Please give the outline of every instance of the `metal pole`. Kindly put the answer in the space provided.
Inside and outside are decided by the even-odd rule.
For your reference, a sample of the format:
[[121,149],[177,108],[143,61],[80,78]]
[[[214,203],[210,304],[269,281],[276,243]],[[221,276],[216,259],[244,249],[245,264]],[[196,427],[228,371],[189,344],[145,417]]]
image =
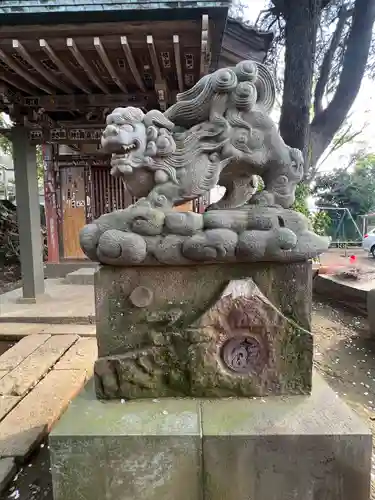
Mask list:
[[359,228],[351,214],[350,210],[346,208],[346,210],[356,229],[360,237],[362,237],[361,232]]

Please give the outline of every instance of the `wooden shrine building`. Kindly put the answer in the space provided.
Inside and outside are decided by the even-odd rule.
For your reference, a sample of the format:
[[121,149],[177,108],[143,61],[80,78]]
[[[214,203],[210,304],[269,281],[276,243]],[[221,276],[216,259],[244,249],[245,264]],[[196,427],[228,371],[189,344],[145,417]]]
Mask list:
[[[9,114],[14,123],[12,129],[1,131],[10,135],[13,145],[24,298],[31,301],[44,292],[44,278],[40,236],[39,204],[37,180],[36,145],[42,146],[45,178],[45,204],[48,235],[48,259],[50,263],[85,258],[79,247],[78,234],[82,226],[104,213],[127,206],[133,201],[120,182],[110,176],[109,157],[102,154],[99,149],[101,131],[107,115],[114,107],[132,105],[148,110],[154,108],[164,110],[175,101],[176,94],[191,87],[204,75],[220,67],[250,57],[262,61],[272,40],[271,34],[259,34],[235,21],[227,21],[229,1],[165,0],[161,2],[142,0],[92,0],[88,1],[62,0],[3,0],[0,4],[0,110]],[[203,201],[188,209],[202,210],[208,200]]]

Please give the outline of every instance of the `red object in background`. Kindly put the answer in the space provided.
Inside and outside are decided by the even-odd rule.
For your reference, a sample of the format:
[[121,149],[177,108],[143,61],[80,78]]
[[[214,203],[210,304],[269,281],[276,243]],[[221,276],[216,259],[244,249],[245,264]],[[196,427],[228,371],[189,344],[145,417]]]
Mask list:
[[52,159],[52,146],[48,145],[43,145],[42,147],[44,168],[44,187],[45,209],[45,217],[47,229],[48,262],[59,262],[58,224],[57,211],[57,204],[56,193],[55,176]]
[[356,257],[355,255],[351,255],[349,259],[351,264],[355,264],[353,263],[356,261]]
[[365,233],[364,238],[368,238],[368,234],[366,234]]

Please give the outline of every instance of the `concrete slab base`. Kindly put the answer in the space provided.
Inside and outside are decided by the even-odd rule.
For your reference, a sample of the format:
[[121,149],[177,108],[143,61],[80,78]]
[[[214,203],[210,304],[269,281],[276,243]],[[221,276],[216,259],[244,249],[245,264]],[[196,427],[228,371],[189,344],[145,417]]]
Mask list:
[[88,260],[83,260],[79,259],[74,261],[64,261],[57,263],[52,263],[46,262],[44,268],[44,273],[45,277],[50,278],[64,278],[68,274],[84,267],[95,268],[96,270],[99,266],[99,264]]
[[367,281],[347,281],[328,275],[319,275],[314,278],[313,285],[313,289],[316,294],[328,300],[338,304],[341,304],[355,313],[366,316],[368,312],[368,294],[375,286],[375,281],[374,279]]
[[62,279],[47,279],[45,282],[45,294],[37,299],[36,303],[26,303],[22,302],[23,294],[22,288],[18,288],[7,292],[0,295],[0,322],[59,324],[88,324],[95,323],[94,286],[89,286],[83,287],[74,285],[64,284]]
[[93,267],[83,267],[66,275],[65,280],[64,278],[64,283],[68,284],[77,285],[94,285],[94,276],[97,269]]
[[122,401],[102,402],[95,399],[92,381],[72,403],[50,435],[50,446],[54,492],[54,500],[106,498],[106,500],[130,499],[145,500],[249,500],[318,500],[369,500],[371,461],[371,434],[362,422],[336,395],[320,377],[314,374],[312,396],[301,396],[219,400],[211,401],[195,399],[167,399],[126,402]]
[[47,294],[42,294],[35,297],[20,297],[15,300],[16,305],[17,304],[42,304],[47,303],[53,299]]

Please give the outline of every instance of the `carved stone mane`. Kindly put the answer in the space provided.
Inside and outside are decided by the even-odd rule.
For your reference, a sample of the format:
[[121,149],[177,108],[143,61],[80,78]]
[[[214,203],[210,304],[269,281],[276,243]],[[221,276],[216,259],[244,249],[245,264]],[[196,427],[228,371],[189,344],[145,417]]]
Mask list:
[[[112,174],[123,178],[128,190],[140,201],[127,209],[103,216],[81,232],[81,246],[88,257],[108,264],[173,263],[187,264],[196,261],[229,260],[289,260],[291,255],[303,259],[317,254],[328,243],[309,231],[308,220],[289,210],[294,201],[295,189],[303,174],[303,158],[301,152],[286,145],[269,115],[275,100],[275,87],[270,73],[265,66],[251,61],[244,61],[231,68],[222,69],[204,77],[191,89],[177,96],[177,102],[164,113],[154,109],[145,114],[140,110],[132,107],[115,109],[107,118],[107,125],[103,133],[102,144],[105,151],[112,153]],[[171,207],[203,195],[219,184],[227,189],[224,197],[206,214],[176,214]],[[263,178],[264,188],[260,193],[256,193],[256,176]]]

